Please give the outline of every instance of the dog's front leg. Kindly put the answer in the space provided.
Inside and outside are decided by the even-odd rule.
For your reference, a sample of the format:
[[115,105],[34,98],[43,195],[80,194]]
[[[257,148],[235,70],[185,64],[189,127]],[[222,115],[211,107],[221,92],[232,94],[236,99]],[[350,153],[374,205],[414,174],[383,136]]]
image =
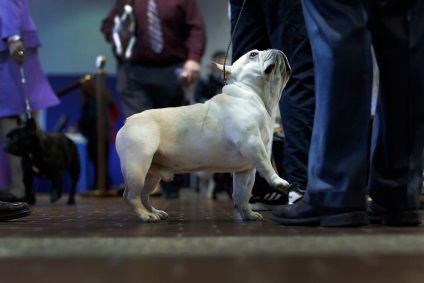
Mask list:
[[238,145],[239,151],[244,158],[255,168],[262,177],[266,179],[270,186],[274,188],[285,188],[289,186],[289,183],[285,180],[279,177],[272,166],[271,161],[267,154],[266,149],[261,139],[257,136],[251,135],[247,141],[248,142],[240,142]]
[[25,202],[26,202],[31,205],[36,203],[35,190],[34,192],[33,183],[33,174],[31,160],[30,162],[27,158],[23,157],[22,160],[21,164],[23,172],[23,180],[25,191]]
[[259,221],[263,219],[262,215],[258,213],[253,211],[248,203],[249,199],[251,196],[252,188],[255,180],[255,176],[256,170],[252,168],[252,169],[240,172],[235,172],[233,175],[233,197],[236,209],[238,210],[241,215],[242,219],[246,221]]

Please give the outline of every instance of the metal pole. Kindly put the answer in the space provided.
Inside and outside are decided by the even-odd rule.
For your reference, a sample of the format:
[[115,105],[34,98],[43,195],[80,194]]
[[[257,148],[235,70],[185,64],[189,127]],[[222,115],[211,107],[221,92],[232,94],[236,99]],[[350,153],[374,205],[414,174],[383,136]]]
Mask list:
[[101,191],[106,191],[106,171],[105,164],[106,166],[105,157],[105,120],[104,101],[103,97],[105,85],[105,75],[104,70],[106,59],[104,56],[98,56],[96,62],[97,71],[96,84],[96,88],[97,122],[97,185],[97,189]]
[[105,116],[105,104],[104,100],[105,86],[105,74],[104,69],[106,62],[105,56],[99,55],[96,60],[97,73],[96,74],[96,108],[97,144],[97,180],[97,189],[86,192],[80,195],[85,196],[96,196],[103,197],[118,196],[117,192],[113,190],[107,190],[106,187],[107,170],[106,165],[106,155],[105,132],[106,123]]

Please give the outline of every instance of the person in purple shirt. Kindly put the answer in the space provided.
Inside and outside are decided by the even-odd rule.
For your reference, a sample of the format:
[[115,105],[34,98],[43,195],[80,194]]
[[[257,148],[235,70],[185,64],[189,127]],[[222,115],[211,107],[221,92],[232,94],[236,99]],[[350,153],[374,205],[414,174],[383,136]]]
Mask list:
[[[117,86],[123,111],[126,117],[130,116],[148,109],[181,106],[185,101],[184,89],[192,89],[200,76],[200,62],[205,50],[206,34],[202,16],[195,0],[118,0],[101,24],[101,31],[104,35],[107,42],[111,43],[117,58]],[[174,185],[162,184],[166,198],[178,197],[178,186],[175,181]]]
[[[34,116],[38,110],[59,104],[59,100],[56,96],[41,68],[37,51],[40,46],[40,42],[35,25],[31,16],[27,0],[0,0],[0,122],[0,143],[9,131],[17,126],[20,116],[26,113],[25,102],[27,96]],[[22,177],[22,171],[19,157],[9,155],[0,157],[0,170],[4,178],[0,178],[0,187],[8,184],[8,189],[3,188],[0,192],[0,201],[14,202],[26,200],[25,192]],[[1,213],[13,211],[12,207],[21,207],[28,212],[27,204],[15,205],[0,202],[0,221],[2,217]],[[21,80],[21,67],[24,71],[26,82],[24,86]],[[10,178],[4,177],[4,172],[8,171],[6,167],[10,167]]]

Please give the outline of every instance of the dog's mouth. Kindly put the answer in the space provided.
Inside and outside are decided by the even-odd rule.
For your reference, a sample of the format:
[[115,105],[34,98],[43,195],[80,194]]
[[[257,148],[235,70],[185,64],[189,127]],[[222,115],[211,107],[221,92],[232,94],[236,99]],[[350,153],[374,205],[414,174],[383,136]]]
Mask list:
[[265,74],[269,74],[274,70],[275,66],[275,64],[271,64],[265,69],[264,73],[265,71]]

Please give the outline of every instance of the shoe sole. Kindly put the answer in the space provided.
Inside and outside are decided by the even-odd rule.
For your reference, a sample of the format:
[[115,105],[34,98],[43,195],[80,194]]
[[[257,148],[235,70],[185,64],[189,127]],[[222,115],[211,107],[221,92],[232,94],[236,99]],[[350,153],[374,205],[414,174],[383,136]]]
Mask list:
[[417,226],[421,224],[422,222],[421,212],[419,211],[405,211],[403,212],[395,213],[391,214],[387,214],[380,216],[369,216],[369,220],[371,224],[381,224],[387,226]]
[[284,204],[278,205],[272,205],[260,203],[252,203],[254,204],[249,204],[252,210],[255,211],[269,211],[273,210],[273,209],[283,205]]
[[293,219],[281,218],[274,215],[271,216],[271,219],[276,222],[284,225],[293,226],[311,226],[334,227],[356,227],[368,225],[369,223],[367,214],[364,212],[351,212],[349,213],[345,213],[333,215],[315,217],[307,218],[301,218]]
[[20,210],[22,211],[12,212],[11,212],[7,214],[0,215],[0,221],[7,221],[17,219],[24,217],[25,217],[31,214],[32,213],[28,210]]

